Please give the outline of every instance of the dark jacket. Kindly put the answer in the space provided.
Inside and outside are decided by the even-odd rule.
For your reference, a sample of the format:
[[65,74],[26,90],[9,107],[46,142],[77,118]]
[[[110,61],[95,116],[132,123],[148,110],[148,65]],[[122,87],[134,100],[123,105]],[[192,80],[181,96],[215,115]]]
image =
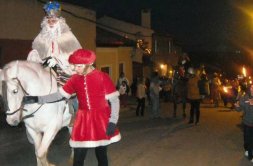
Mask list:
[[237,110],[235,111],[243,111],[244,113],[243,118],[243,122],[244,124],[249,126],[253,126],[253,105],[250,105],[249,100],[249,99],[253,99],[253,96],[247,95],[249,94],[246,94],[240,98],[239,103],[239,107],[234,108]]
[[199,78],[198,76],[192,76],[194,77],[190,77],[187,84],[187,98],[191,100],[196,100],[201,99],[200,93],[199,92],[199,88],[198,84],[200,79]]

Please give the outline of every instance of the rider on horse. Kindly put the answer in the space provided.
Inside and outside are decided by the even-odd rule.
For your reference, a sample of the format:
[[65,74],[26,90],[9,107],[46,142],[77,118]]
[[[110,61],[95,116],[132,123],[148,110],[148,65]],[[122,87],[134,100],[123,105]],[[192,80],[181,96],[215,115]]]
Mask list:
[[32,49],[29,54],[27,58],[28,61],[32,61],[40,63],[44,63],[47,58],[47,66],[52,67],[57,66],[57,71],[62,71],[57,74],[63,74],[62,76],[68,75],[72,75],[72,71],[68,62],[69,56],[76,50],[82,48],[76,37],[74,36],[69,27],[66,23],[64,18],[60,16],[60,12],[61,8],[59,2],[48,2],[44,7],[46,14],[41,24],[41,31],[34,40],[32,44]]
[[[60,16],[61,7],[59,3],[55,1],[51,2],[51,1],[44,5],[44,9],[46,14],[41,24],[41,31],[34,40],[32,44],[32,48],[26,60],[44,64],[42,65],[46,67],[47,66],[54,69],[58,85],[58,86],[62,86],[70,77],[73,73],[69,64],[68,61],[69,56],[76,50],[82,48],[79,42],[72,32],[68,25],[66,23],[64,18]],[[75,97],[74,99],[69,101],[69,104],[73,106],[76,111],[77,107],[77,101]],[[71,106],[70,113],[74,114]]]

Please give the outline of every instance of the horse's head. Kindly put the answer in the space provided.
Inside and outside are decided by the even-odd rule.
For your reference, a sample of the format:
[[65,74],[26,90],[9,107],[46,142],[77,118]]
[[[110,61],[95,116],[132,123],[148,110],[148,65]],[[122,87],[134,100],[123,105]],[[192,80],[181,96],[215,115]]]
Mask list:
[[4,104],[4,110],[6,114],[7,115],[6,120],[8,124],[14,126],[18,125],[21,119],[22,111],[21,112],[22,104],[22,99],[24,95],[24,93],[22,89],[19,84],[20,84],[20,82],[18,78],[18,61],[14,63],[7,64],[4,68],[1,75],[1,79],[3,80],[2,85],[2,93]]
[[[14,61],[7,64],[3,69],[2,74],[0,72],[0,78],[2,77],[3,82],[2,83],[2,91],[4,103],[5,108],[4,109],[7,116],[6,119],[7,123],[13,126],[18,125],[23,118],[23,114],[29,114],[29,110],[38,106],[34,105],[30,105],[24,106],[22,102],[24,95],[32,95],[36,96],[49,94],[50,92],[54,92],[57,90],[57,86],[56,81],[53,77],[48,71],[44,70],[40,64],[26,61]],[[26,113],[23,112],[28,110],[28,112]],[[27,110],[23,108],[26,106]]]

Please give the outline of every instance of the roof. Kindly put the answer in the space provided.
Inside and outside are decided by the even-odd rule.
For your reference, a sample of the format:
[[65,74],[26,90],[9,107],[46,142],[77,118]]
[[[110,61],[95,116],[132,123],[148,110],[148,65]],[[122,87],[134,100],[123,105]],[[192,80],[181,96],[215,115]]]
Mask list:
[[138,25],[137,25],[123,21],[110,17],[106,16],[100,17],[102,18],[97,19],[97,27],[99,27],[111,32],[116,33],[119,35],[124,36],[128,36],[126,37],[133,39],[131,40],[136,40],[137,35],[138,36],[141,37],[152,37],[152,35],[154,32],[152,29]]
[[99,27],[97,27],[96,33],[96,45],[100,47],[106,47],[111,46],[109,47],[129,46],[133,47],[136,46],[136,41],[132,40],[131,40],[126,37],[121,36],[107,30],[103,29]]

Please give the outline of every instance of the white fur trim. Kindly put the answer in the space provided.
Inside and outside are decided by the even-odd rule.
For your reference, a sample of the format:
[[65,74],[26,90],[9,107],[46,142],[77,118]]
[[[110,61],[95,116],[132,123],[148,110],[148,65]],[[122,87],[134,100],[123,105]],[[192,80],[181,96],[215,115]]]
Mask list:
[[61,87],[60,86],[59,91],[63,97],[67,98],[68,100],[71,96],[72,95],[68,93],[64,91],[65,90]]
[[118,97],[120,95],[118,91],[116,91],[112,93],[106,95],[105,97],[107,100],[114,97]]
[[120,133],[117,135],[116,135],[109,140],[105,140],[91,141],[75,141],[71,139],[70,139],[69,143],[72,148],[84,147],[87,148],[92,148],[96,147],[109,145],[109,144],[117,142],[121,139],[121,137]]
[[29,52],[27,59],[27,61],[30,61],[38,63],[42,63],[42,61],[37,50],[33,49],[33,50]]

